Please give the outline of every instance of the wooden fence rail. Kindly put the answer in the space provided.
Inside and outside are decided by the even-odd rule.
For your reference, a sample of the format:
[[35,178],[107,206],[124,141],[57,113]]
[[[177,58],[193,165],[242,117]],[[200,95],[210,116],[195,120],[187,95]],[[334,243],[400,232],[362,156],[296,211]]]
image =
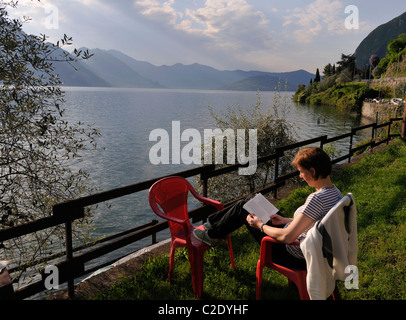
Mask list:
[[[156,243],[156,234],[161,231],[167,229],[168,225],[166,221],[159,222],[155,219],[150,223],[107,238],[100,242],[109,242],[78,254],[74,255],[78,248],[73,249],[72,228],[72,221],[84,217],[85,207],[149,189],[154,183],[163,177],[153,179],[76,199],[55,205],[51,216],[9,228],[0,231],[0,244],[5,241],[59,225],[65,225],[65,252],[60,253],[67,257],[64,260],[55,264],[58,271],[60,284],[67,282],[69,297],[74,297],[74,280],[80,277],[112,263],[117,259],[96,266],[85,271],[85,263],[95,259],[147,237],[152,237],[152,243]],[[276,148],[275,153],[257,159],[258,164],[270,161],[275,161],[273,183],[265,188],[253,192],[273,193],[276,198],[278,189],[285,185],[287,181],[299,175],[297,171],[280,174],[280,159],[284,157],[287,152],[304,146],[318,144],[322,147],[327,144],[343,139],[350,138],[348,153],[332,160],[333,164],[347,160],[349,163],[355,152],[368,147],[373,148],[382,143],[387,143],[394,137],[400,136],[400,134],[391,134],[390,130],[393,123],[402,120],[402,118],[391,118],[388,122],[380,124],[374,123],[355,128],[350,132],[331,138],[323,136]],[[218,168],[213,165],[207,165],[172,174],[186,178],[200,176],[203,187],[203,195],[208,196],[208,179],[238,170],[242,165],[236,164]],[[42,273],[42,279],[14,291],[13,298],[24,299],[46,290],[44,269]],[[190,211],[190,215],[194,223],[203,220],[214,210],[207,205]],[[353,147],[353,139],[357,132],[371,128],[371,141],[358,147]],[[376,140],[376,131],[382,128],[387,128],[387,138],[380,140]],[[231,204],[234,200],[224,205]]]

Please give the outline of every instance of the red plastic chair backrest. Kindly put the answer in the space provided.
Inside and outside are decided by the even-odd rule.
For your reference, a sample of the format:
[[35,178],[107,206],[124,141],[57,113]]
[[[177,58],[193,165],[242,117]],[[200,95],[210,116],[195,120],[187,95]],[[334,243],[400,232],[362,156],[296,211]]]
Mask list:
[[187,200],[189,191],[192,187],[186,179],[179,177],[170,177],[159,180],[151,187],[149,193],[149,200],[151,207],[156,214],[161,217],[168,220],[170,229],[172,235],[176,234],[183,230],[181,225],[170,220],[169,221],[167,216],[175,218],[186,222],[190,227],[190,222],[188,212]]

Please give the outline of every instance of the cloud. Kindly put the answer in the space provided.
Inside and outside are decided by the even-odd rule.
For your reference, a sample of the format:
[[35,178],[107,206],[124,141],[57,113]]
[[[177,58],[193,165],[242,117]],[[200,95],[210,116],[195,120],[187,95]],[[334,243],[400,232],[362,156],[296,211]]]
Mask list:
[[170,0],[162,3],[156,0],[139,0],[135,2],[135,6],[141,8],[141,14],[148,17],[157,22],[168,25],[176,25],[178,18],[182,14],[178,14],[172,6],[174,4],[174,0]]
[[339,0],[316,0],[304,8],[296,8],[292,10],[290,14],[285,17],[284,27],[291,26],[298,28],[294,31],[294,35],[297,41],[301,43],[305,43],[312,42],[314,38],[324,32],[330,34],[341,34],[346,31],[344,24],[345,17],[344,16],[344,12],[345,6],[343,2]]
[[8,8],[11,17],[18,18],[22,19],[24,17],[32,19],[32,16],[41,16],[42,19],[40,21],[30,20],[30,24],[42,25],[45,15],[46,9],[51,7],[52,5],[50,1],[44,0],[40,2],[33,2],[26,0],[22,0],[24,1],[19,1],[17,8]]
[[182,12],[178,11],[174,8],[174,0],[163,2],[155,0],[136,0],[135,6],[140,9],[140,13],[157,23],[164,25],[181,34],[195,37],[204,41],[214,49],[221,50],[255,50],[269,48],[271,47],[271,33],[268,28],[269,21],[265,17],[263,13],[255,9],[244,0],[207,0],[203,7],[195,9],[186,9]]

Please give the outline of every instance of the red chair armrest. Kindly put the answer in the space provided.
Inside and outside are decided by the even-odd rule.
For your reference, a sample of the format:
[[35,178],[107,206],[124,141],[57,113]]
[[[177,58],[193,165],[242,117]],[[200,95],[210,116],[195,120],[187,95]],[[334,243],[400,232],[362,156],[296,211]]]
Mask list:
[[[262,244],[263,242],[265,246],[268,243],[278,243],[283,244],[283,242],[281,242],[269,236],[267,236],[263,238],[261,242],[261,246],[262,248]],[[291,245],[300,246],[300,242],[296,240],[292,243],[289,244]]]
[[190,189],[192,190],[190,190],[194,197],[201,202],[208,205],[214,206],[218,211],[223,209],[224,207],[224,205],[220,202],[219,201],[204,197],[199,194],[194,190]]
[[[272,243],[276,243],[285,244],[269,236],[265,236],[262,240],[261,242],[260,253],[260,260],[262,264],[262,265],[266,263],[272,263]],[[290,245],[300,245],[299,241],[295,241]]]
[[150,205],[155,214],[156,214],[160,217],[164,219],[169,220],[176,223],[183,224],[185,223],[185,221],[177,218],[175,217],[170,216],[166,214],[160,209],[156,203],[152,202],[150,202]]
[[166,220],[182,225],[182,226],[188,245],[190,245],[191,241],[190,236],[188,231],[189,229],[187,222],[184,220],[182,220],[172,216],[170,216],[166,214],[154,203],[153,204],[152,202],[151,207],[156,214],[160,217]]
[[198,200],[208,205],[214,206],[217,210],[218,211],[222,210],[224,207],[224,206],[221,202],[214,200],[202,197]]

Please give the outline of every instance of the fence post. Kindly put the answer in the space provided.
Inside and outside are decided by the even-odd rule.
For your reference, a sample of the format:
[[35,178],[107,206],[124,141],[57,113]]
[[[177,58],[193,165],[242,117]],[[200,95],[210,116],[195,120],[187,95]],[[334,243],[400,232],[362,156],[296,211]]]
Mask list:
[[[156,232],[152,234],[152,244],[156,244],[157,242]],[[156,225],[158,222],[158,220],[154,219],[151,221],[152,225]]]
[[324,145],[325,145],[328,138],[328,137],[329,136],[325,135],[321,137],[320,146],[321,149],[323,149]]
[[353,140],[353,137],[355,133],[355,131],[352,127],[351,131],[350,142],[349,150],[349,154],[348,163],[352,162],[351,161],[352,151]]
[[205,165],[200,175],[200,178],[202,182],[202,193],[204,197],[207,197],[208,195],[208,175],[209,171],[213,171],[215,167],[214,164],[208,164],[210,165]]
[[70,270],[70,274],[67,281],[68,283],[68,294],[69,298],[74,298],[74,287],[75,271],[75,267],[73,264],[73,245],[72,226],[72,222],[76,219],[83,218],[85,215],[84,207],[80,206],[71,206],[65,203],[61,203],[53,206],[53,215],[57,217],[63,218],[65,225],[65,238],[66,256],[66,260],[68,264]]
[[[67,220],[65,224],[65,235],[66,255],[66,259],[68,263],[73,261],[73,254],[72,233],[72,222],[71,220]],[[71,300],[74,296],[74,276],[70,276],[68,280],[68,295]]]
[[378,120],[377,120],[372,127],[371,143],[371,151],[372,153],[375,142],[375,136],[377,129]]
[[388,145],[390,140],[392,139],[391,132],[391,126],[393,122],[391,118],[388,126],[388,141],[385,143]]
[[[276,157],[275,162],[274,179],[274,183],[276,184],[278,179],[279,171],[279,158],[282,157],[283,157],[284,153],[281,149],[282,148],[277,148],[275,149]],[[274,193],[274,198],[277,198],[277,188],[275,188]]]
[[403,117],[401,133],[401,138],[404,140],[406,140],[406,103],[405,101],[405,105],[403,113]]

